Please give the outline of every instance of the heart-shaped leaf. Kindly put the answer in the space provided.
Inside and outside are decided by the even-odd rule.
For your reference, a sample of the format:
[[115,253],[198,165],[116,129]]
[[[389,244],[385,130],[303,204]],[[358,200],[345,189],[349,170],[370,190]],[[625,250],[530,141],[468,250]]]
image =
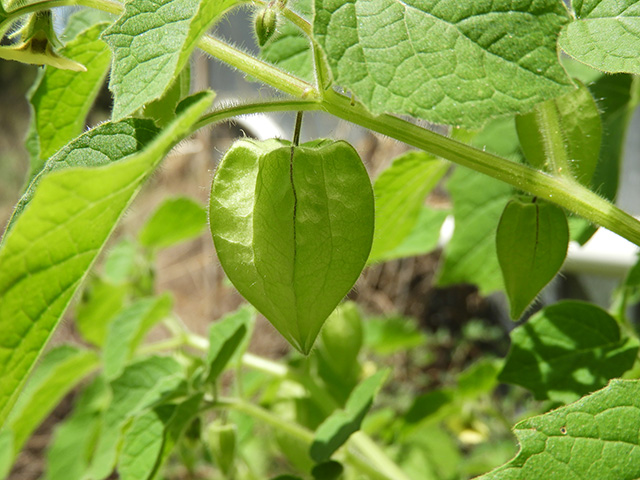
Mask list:
[[373,237],[374,213],[373,191],[365,168],[353,147],[342,141],[319,140],[297,147],[280,140],[260,142],[245,139],[235,143],[223,158],[213,181],[210,205],[211,232],[222,267],[239,292],[261,312],[294,347],[305,354],[309,352],[325,320],[352,287],[363,269],[370,251]]

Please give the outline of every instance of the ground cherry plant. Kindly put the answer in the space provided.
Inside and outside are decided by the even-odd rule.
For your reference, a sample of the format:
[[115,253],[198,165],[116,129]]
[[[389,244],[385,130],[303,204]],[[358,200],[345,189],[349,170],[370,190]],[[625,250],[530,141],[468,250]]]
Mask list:
[[[637,332],[627,312],[640,293],[640,267],[633,267],[615,294],[609,311],[587,302],[563,301],[543,307],[511,331],[511,349],[505,359],[488,358],[467,367],[451,385],[392,401],[398,385],[385,359],[394,354],[415,355],[430,339],[407,318],[364,318],[355,304],[343,301],[366,266],[433,251],[446,214],[455,217],[455,233],[442,254],[437,284],[473,283],[484,293],[504,290],[513,320],[525,318],[539,293],[561,270],[570,240],[583,244],[602,226],[640,246],[640,222],[615,206],[625,130],[640,94],[640,2],[629,0],[439,0],[0,0],[0,59],[42,65],[28,97],[33,112],[26,143],[30,158],[29,179],[0,242],[0,476],[5,476],[35,428],[70,391],[77,391],[73,410],[54,432],[46,454],[45,479],[106,479],[198,478],[200,466],[207,466],[205,478],[248,479],[490,479],[631,479],[640,477],[640,392]],[[172,148],[198,130],[241,115],[289,111],[298,119],[291,139],[238,140],[224,155],[213,177],[208,209],[188,198],[168,198],[142,226],[135,240],[117,242],[92,269],[110,236],[144,184]],[[199,235],[208,222],[220,263],[231,283],[249,303],[212,324],[207,338],[185,329],[172,312],[172,296],[154,291],[153,260],[159,250]],[[413,146],[372,182],[355,148],[338,137],[298,142],[304,113],[313,110]],[[222,105],[214,102],[215,90],[191,91],[190,59],[196,49],[273,88],[273,97]],[[541,402],[512,428],[516,438],[496,439],[489,426],[511,427],[503,408],[487,406],[498,383],[520,385]],[[277,363],[246,351],[256,314],[262,314],[293,347],[290,355]],[[252,12],[258,57],[216,37],[216,24],[239,7]],[[47,348],[48,341],[75,297],[75,325],[85,344]],[[86,116],[107,77],[114,104],[109,121],[86,129]],[[446,188],[453,208],[449,212],[426,207],[425,198],[438,184]],[[145,334],[159,322],[172,334],[160,343],[144,343]],[[80,6],[60,31],[52,21],[62,6]]]

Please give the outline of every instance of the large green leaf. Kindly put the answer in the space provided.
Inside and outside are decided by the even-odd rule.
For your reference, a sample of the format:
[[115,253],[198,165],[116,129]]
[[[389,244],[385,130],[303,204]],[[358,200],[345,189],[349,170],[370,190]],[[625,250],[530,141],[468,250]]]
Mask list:
[[100,359],[94,352],[79,349],[69,346],[62,346],[49,352],[45,355],[32,376],[27,383],[23,392],[7,420],[7,424],[14,434],[14,447],[16,456],[31,434],[70,390],[74,387],[87,375],[97,368]]
[[559,46],[573,57],[597,69],[610,73],[623,72],[640,74],[640,58],[637,54],[640,50],[640,4],[635,0],[575,0],[572,4],[577,19],[564,27],[559,38]]
[[548,307],[537,313],[525,324],[516,328],[511,335],[512,345],[504,367],[499,377],[501,381],[520,385],[531,390],[538,399],[550,399],[561,402],[573,401],[580,396],[604,386],[612,378],[617,377],[633,366],[638,350],[637,341],[621,337],[619,324],[607,312],[592,304],[573,301],[565,301]]
[[227,10],[237,3],[237,0],[161,0],[154,2],[143,0],[131,0],[125,4],[125,10],[122,16],[103,34],[103,38],[113,51],[113,64],[110,82],[110,88],[114,95],[113,119],[117,120],[131,114],[148,103],[161,97],[167,88],[171,86],[182,70],[201,35]]
[[314,32],[327,57],[337,83],[352,90],[358,100],[373,112],[408,114],[434,122],[469,127],[481,126],[491,117],[513,112],[525,112],[539,102],[566,92],[571,83],[558,61],[556,46],[557,34],[569,18],[564,5],[556,0],[543,0],[463,2],[456,0],[315,0]]
[[582,480],[587,479],[610,480],[635,479],[640,477],[640,441],[638,435],[638,426],[640,422],[640,381],[614,380],[607,387],[581,399],[575,403],[542,415],[525,420],[517,424],[514,430],[521,447],[517,456],[508,463],[476,480],[516,480],[533,479],[556,480]]
[[390,252],[401,243],[411,232],[417,222],[427,195],[438,183],[447,171],[449,167],[448,162],[437,159],[424,152],[416,151],[407,153],[395,159],[391,166],[382,172],[375,182],[374,189],[376,200],[376,223],[375,234],[369,261],[374,262],[387,259]]
[[87,72],[78,72],[47,67],[43,75],[39,76],[37,81],[30,93],[30,102],[33,108],[35,129],[37,134],[39,155],[32,160],[30,175],[32,177],[41,169],[45,161],[73,138],[82,133],[85,127],[85,118],[103,82],[109,67],[111,56],[107,45],[98,38],[107,24],[103,23],[86,30],[66,45],[61,51],[65,56],[85,65]]
[[242,140],[235,143],[222,160],[213,182],[210,206],[211,231],[220,261],[229,278],[241,294],[261,312],[295,348],[307,354],[326,319],[351,288],[362,271],[369,253],[373,236],[374,209],[372,188],[365,168],[356,151],[348,143],[321,140],[292,148],[290,144],[277,140],[262,142]]
[[[204,94],[144,148],[123,161],[95,168],[71,168],[48,174],[40,182],[29,204],[4,237],[0,252],[0,331],[4,332],[0,338],[0,426],[4,422],[25,380],[72,298],[116,224],[144,182],[169,150],[188,133],[190,128],[212,101],[212,94]],[[69,155],[82,166],[87,149],[72,150]],[[105,137],[102,142],[116,141],[116,137]],[[97,153],[106,162],[110,158]]]
[[[95,167],[107,165],[137,152],[150,143],[159,131],[150,120],[128,119],[120,122],[102,124],[73,140],[48,160],[38,174],[31,182],[16,207],[10,220],[8,230],[10,229],[32,199],[41,180],[54,171],[74,167]],[[2,241],[6,241],[6,233]]]
[[555,277],[565,260],[569,242],[569,229],[564,211],[555,205],[540,201],[533,201],[526,197],[512,199],[506,206],[500,219],[496,235],[496,249],[507,295],[509,300],[511,317],[515,320],[519,318],[543,288]]

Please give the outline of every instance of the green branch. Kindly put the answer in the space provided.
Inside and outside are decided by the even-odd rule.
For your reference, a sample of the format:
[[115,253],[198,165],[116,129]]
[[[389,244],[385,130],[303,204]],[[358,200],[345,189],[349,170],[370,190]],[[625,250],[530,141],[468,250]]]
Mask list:
[[221,407],[229,408],[244,413],[265,423],[293,437],[307,445],[310,446],[314,440],[314,436],[313,432],[295,423],[286,420],[281,417],[275,415],[270,411],[241,399],[233,398],[220,398],[212,403],[212,408]]
[[352,105],[349,99],[332,91],[328,91],[323,105],[326,111],[336,116],[426,151],[432,154],[500,180],[526,192],[552,202],[573,212],[594,223],[610,230],[640,246],[640,222],[608,201],[585,187],[570,179],[550,175],[522,164],[517,163],[438,134],[396,117],[389,115],[374,116],[358,104]]
[[19,18],[25,15],[39,11],[46,10],[58,7],[69,6],[83,6],[96,9],[117,15],[121,14],[124,8],[122,4],[113,0],[44,0],[19,6],[16,8],[7,12],[7,16],[0,24],[0,32],[4,32],[5,28]]
[[213,111],[201,117],[192,129],[192,133],[205,126],[229,120],[239,116],[262,113],[290,111],[308,111],[321,109],[322,105],[316,100],[282,99],[284,100],[271,100],[251,102],[234,104],[220,107]]
[[198,47],[206,53],[219,60],[283,92],[298,98],[309,99],[319,97],[317,90],[314,86],[301,80],[296,77],[250,55],[239,49],[209,35],[204,35],[198,43]]
[[[263,422],[303,443],[307,447],[311,447],[314,440],[314,433],[298,424],[284,419],[261,407],[237,398],[222,398],[211,403],[210,408],[229,408],[248,415]],[[350,451],[349,446],[360,432],[356,432],[347,443],[343,449],[345,456],[345,460],[358,470],[374,480],[408,480],[405,474],[399,470],[397,466],[384,455],[382,456],[388,461],[381,467],[380,459],[374,458],[370,455],[362,456],[361,452]],[[365,445],[369,447],[374,447],[374,451],[379,448],[363,434],[360,438],[368,439]],[[373,452],[366,449],[367,454]]]

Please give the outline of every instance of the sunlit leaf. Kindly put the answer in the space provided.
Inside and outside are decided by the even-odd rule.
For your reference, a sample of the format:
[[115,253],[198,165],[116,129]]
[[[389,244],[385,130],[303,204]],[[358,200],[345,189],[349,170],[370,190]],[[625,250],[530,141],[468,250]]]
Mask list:
[[640,59],[637,54],[640,49],[640,4],[634,0],[579,0],[571,3],[576,15],[576,20],[567,24],[563,29],[559,38],[559,45],[566,52],[580,61],[600,70],[611,73],[622,72],[640,74]]
[[548,480],[575,480],[590,479],[609,480],[632,479],[640,477],[640,447],[636,428],[640,421],[640,381],[614,380],[607,387],[581,399],[577,402],[542,415],[525,420],[517,424],[514,429],[520,448],[518,455],[508,463],[476,480],[517,480],[538,478]]
[[[36,189],[29,193],[31,200],[3,238],[0,247],[0,330],[3,334],[0,338],[0,426],[4,422],[28,375],[76,291],[117,223],[144,182],[169,150],[188,133],[191,126],[211,103],[212,95],[205,94],[140,151],[129,156],[126,161],[109,163],[109,157],[95,152],[106,166],[94,168],[70,168],[47,174],[39,181]],[[82,165],[85,160],[84,153],[71,148],[67,159]],[[114,136],[101,139],[109,143],[115,141]]]
[[531,390],[538,399],[550,399],[561,402],[573,401],[580,396],[602,387],[612,378],[618,377],[633,366],[638,350],[638,342],[622,336],[617,321],[606,312],[593,304],[571,301],[566,301],[549,306],[537,313],[523,325],[516,328],[511,335],[511,348],[499,377],[501,381],[520,385]]

